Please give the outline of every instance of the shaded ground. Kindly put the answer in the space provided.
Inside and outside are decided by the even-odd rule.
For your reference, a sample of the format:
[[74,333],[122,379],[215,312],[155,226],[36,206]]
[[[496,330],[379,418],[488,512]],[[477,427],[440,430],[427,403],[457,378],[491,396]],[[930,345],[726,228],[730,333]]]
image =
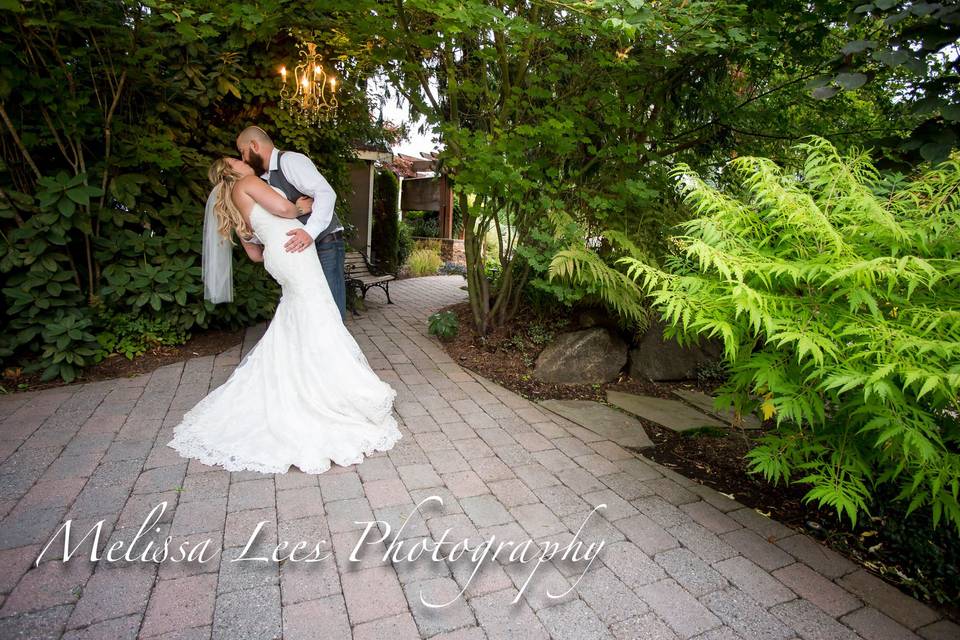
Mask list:
[[[468,303],[462,303],[448,308],[458,316],[460,331],[456,338],[443,343],[447,352],[460,364],[530,399],[579,399],[606,402],[606,391],[611,390],[675,399],[672,389],[689,388],[712,393],[717,383],[707,380],[684,383],[655,383],[622,375],[618,381],[606,384],[569,385],[544,383],[532,377],[536,357],[555,334],[581,328],[576,320],[541,318],[528,311],[521,314],[507,329],[494,332],[482,339],[473,331]],[[704,432],[693,437],[681,435],[639,417],[656,448],[643,454],[665,465],[760,509],[785,522],[802,526],[811,510],[800,502],[804,491],[774,487],[749,475],[743,457],[763,431],[746,434]]]
[[[196,357],[216,355],[240,344],[243,338],[244,330],[211,330],[195,333],[185,344],[172,346],[158,345],[141,356],[131,360],[120,354],[112,354],[101,362],[83,369],[82,374],[75,382],[92,382],[132,376],[150,372],[162,366]],[[27,375],[16,375],[15,371],[7,371],[14,375],[5,375],[0,382],[0,386],[8,392],[42,390],[66,385],[62,380],[41,382],[39,373]]]
[[[368,313],[347,322],[372,367],[396,389],[403,440],[390,451],[321,475],[230,472],[181,458],[166,445],[183,413],[224,380],[264,328],[250,329],[241,348],[162,367],[148,375],[0,397],[0,638],[239,640],[243,638],[445,638],[486,639],[543,638],[665,639],[936,638],[960,637],[960,628],[809,538],[653,461],[623,449],[601,435],[544,412],[533,403],[457,365],[426,332],[427,314],[462,299],[457,278],[433,277],[399,282],[390,306],[375,292]],[[452,529],[454,539],[571,540],[575,532],[607,544],[582,582],[576,569],[556,558],[544,564],[522,597],[517,597],[531,568],[498,557],[470,584],[470,567],[456,562],[397,563],[381,560],[379,548],[351,563],[350,555],[365,521],[375,518],[396,528],[406,521],[405,540],[434,539]],[[54,556],[32,565],[42,545],[65,518],[77,519],[78,528],[103,520],[102,546],[132,538],[150,508],[162,499],[171,507],[157,526],[157,539],[211,540],[225,552],[209,564],[59,562]],[[257,568],[232,563],[258,521],[265,525],[257,552],[268,553],[279,541],[321,540],[333,556],[312,566],[269,562]],[[406,519],[414,503],[431,494],[444,497],[443,509],[428,509],[423,518]],[[466,586],[466,592],[449,607],[428,610],[420,600],[445,601]],[[607,504],[592,527],[579,531],[584,516],[598,504]]]
[[[655,447],[641,451],[642,455],[752,507],[766,515],[817,538],[912,595],[939,607],[947,615],[960,620],[960,569],[957,564],[960,546],[944,526],[934,532],[921,515],[904,519],[904,514],[895,508],[868,516],[852,530],[837,518],[836,513],[804,502],[805,488],[795,485],[773,485],[749,473],[745,455],[772,425],[769,421],[760,431],[710,430],[681,434],[639,418]],[[565,385],[544,383],[532,378],[536,358],[554,334],[583,328],[579,318],[542,318],[528,311],[519,315],[507,328],[481,338],[474,331],[468,303],[463,303],[447,308],[459,317],[460,334],[443,345],[456,362],[530,399],[580,399],[606,402],[606,391],[614,390],[673,399],[672,389],[691,388],[712,394],[719,381],[704,378],[686,383],[658,383],[621,376],[620,380],[607,384]]]

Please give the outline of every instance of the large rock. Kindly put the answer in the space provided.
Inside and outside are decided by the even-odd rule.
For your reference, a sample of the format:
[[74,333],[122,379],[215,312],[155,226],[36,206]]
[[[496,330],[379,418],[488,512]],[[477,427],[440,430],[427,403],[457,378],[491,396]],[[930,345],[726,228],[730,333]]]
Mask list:
[[542,351],[535,364],[534,378],[549,383],[574,384],[603,383],[615,380],[626,363],[628,347],[623,341],[604,328],[592,328],[584,330],[562,334]]
[[630,376],[637,379],[646,379],[654,381],[672,381],[693,379],[699,366],[715,361],[720,358],[723,352],[722,341],[700,339],[700,346],[681,347],[674,339],[664,340],[663,335],[665,326],[661,320],[653,321],[637,347],[630,350]]

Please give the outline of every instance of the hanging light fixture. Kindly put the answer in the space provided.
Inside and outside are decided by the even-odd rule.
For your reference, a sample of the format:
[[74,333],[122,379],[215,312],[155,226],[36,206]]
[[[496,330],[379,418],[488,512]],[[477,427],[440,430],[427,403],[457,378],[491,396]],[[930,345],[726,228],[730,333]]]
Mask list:
[[[324,68],[322,55],[317,52],[315,42],[306,42],[300,49],[300,62],[290,74],[285,66],[280,68],[281,86],[281,107],[290,112],[300,124],[315,125],[331,117],[339,105],[336,97],[337,79],[333,76],[327,74]],[[293,76],[288,81],[288,74]]]

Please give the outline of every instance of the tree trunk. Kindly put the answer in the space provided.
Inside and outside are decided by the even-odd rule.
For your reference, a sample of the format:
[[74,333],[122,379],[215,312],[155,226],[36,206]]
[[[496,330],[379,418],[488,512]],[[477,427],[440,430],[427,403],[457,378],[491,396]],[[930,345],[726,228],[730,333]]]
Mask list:
[[480,246],[475,230],[476,220],[469,208],[466,193],[461,192],[459,195],[464,227],[464,243],[469,302],[476,330],[482,336],[486,331],[486,308],[490,302],[482,299],[483,282],[485,284],[485,277],[481,255],[479,250]]

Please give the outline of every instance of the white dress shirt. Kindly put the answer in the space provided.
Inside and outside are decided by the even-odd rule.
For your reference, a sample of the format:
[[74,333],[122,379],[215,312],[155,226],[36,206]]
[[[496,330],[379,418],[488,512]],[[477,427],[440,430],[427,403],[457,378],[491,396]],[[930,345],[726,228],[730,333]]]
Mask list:
[[[285,151],[282,158],[282,172],[286,179],[299,191],[314,200],[311,215],[304,228],[307,233],[316,241],[318,234],[330,224],[333,214],[336,197],[334,190],[316,168],[312,161],[305,154],[289,151]],[[260,177],[269,182],[269,172],[277,169],[281,160],[278,149],[274,148],[271,154],[268,171]],[[343,230],[343,226],[339,226],[335,231]]]

